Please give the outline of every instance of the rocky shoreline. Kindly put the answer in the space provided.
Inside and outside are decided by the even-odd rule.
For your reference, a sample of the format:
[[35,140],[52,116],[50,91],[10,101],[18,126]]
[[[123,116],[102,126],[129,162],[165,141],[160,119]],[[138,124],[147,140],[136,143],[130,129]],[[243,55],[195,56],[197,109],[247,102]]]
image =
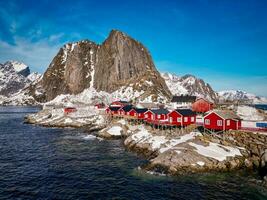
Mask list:
[[58,109],[45,109],[35,114],[32,114],[25,117],[25,122],[28,123],[52,127],[65,127],[82,128],[89,132],[95,132],[97,136],[107,139],[123,139],[125,148],[129,150],[143,155],[149,160],[149,164],[142,168],[148,171],[152,171],[174,175],[189,173],[217,172],[221,172],[245,169],[258,171],[263,179],[260,184],[267,186],[267,134],[238,131],[230,131],[220,135],[213,135],[201,133],[196,127],[189,127],[183,131],[179,130],[171,133],[166,130],[153,129],[150,126],[141,124],[134,124],[123,119],[111,119],[107,120],[104,115],[92,111],[93,107],[77,113],[66,115]]

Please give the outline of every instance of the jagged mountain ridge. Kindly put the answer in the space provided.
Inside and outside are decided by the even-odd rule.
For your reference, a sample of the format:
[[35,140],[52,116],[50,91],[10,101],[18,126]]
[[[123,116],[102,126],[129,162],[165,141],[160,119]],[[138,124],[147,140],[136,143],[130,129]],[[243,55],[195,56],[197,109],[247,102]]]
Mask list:
[[180,77],[174,74],[168,73],[162,73],[161,75],[164,79],[169,89],[173,95],[194,95],[198,97],[202,97],[210,101],[216,102],[218,98],[217,94],[208,83],[206,83],[201,79],[199,79],[192,75],[185,75]]
[[17,62],[13,61],[9,61],[3,64],[0,64],[0,95],[7,96],[8,96],[17,92],[26,86],[26,85],[31,83],[31,81],[26,77],[28,76],[30,72],[29,67],[22,63]]
[[52,61],[44,75],[41,85],[45,89],[44,99],[47,101],[51,100],[61,94],[77,94],[88,88],[94,88],[98,91],[104,91],[110,93],[117,92],[123,94],[124,92],[131,91],[139,94],[138,99],[152,99],[154,102],[164,98],[170,99],[171,94],[163,79],[155,67],[149,52],[142,44],[123,33],[113,29],[106,40],[100,45],[88,40],[84,40],[79,42],[66,44],[58,53]]
[[224,90],[226,91],[222,91],[218,92],[220,102],[233,102],[235,101],[247,103],[260,104],[262,103],[265,104],[267,103],[267,98],[265,97],[261,97],[254,94],[248,93],[244,91],[238,90]]

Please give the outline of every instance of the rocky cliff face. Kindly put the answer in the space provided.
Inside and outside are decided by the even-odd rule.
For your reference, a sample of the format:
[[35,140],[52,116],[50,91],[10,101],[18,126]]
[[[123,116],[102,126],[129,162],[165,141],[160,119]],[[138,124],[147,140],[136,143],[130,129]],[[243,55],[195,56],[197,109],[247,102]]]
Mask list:
[[165,73],[161,74],[170,90],[173,95],[194,95],[198,97],[202,97],[207,99],[207,100],[215,102],[218,98],[217,94],[208,83],[206,83],[201,79],[199,79],[192,75],[187,75],[180,77],[177,76],[173,74],[168,73]]
[[0,95],[7,96],[8,96],[17,92],[23,88],[28,84],[31,82],[28,78],[24,76],[29,69],[27,66],[21,63],[20,64],[26,67],[20,68],[19,69],[18,65],[14,65],[17,63],[8,61],[9,62],[3,63],[5,64],[0,64]]
[[156,69],[148,51],[142,44],[121,32],[113,29],[107,39],[100,45],[99,45],[87,40],[75,43],[67,44],[63,47],[55,57],[44,75],[41,85],[45,91],[45,99],[50,100],[61,94],[76,94],[81,92],[87,88],[94,88],[98,91],[104,91],[110,93],[122,93],[129,92],[137,94],[136,98],[143,100],[150,99],[155,101],[161,98],[170,98],[171,94],[164,80]]

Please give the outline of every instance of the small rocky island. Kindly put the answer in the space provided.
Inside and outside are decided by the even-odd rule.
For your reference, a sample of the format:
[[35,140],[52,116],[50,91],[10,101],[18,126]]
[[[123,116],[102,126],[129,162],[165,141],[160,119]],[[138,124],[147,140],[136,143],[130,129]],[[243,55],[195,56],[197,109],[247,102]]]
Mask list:
[[[91,107],[76,110],[78,111],[66,115],[62,109],[45,109],[35,114],[31,114],[25,117],[25,122],[39,125],[53,127],[68,127],[81,128],[89,132],[87,134],[94,134],[99,137],[107,139],[123,139],[125,148],[144,156],[149,160],[149,164],[142,167],[144,170],[173,175],[189,173],[197,173],[217,171],[221,172],[244,169],[249,170],[257,170],[262,174],[266,173],[267,161],[267,134],[262,133],[239,131],[241,130],[228,131],[223,134],[210,134],[202,132],[197,126],[191,125],[183,129],[178,129],[171,132],[167,130],[157,129],[145,124],[135,123],[133,121],[120,118],[111,118],[106,115],[104,111]],[[260,184],[267,185],[266,176]]]

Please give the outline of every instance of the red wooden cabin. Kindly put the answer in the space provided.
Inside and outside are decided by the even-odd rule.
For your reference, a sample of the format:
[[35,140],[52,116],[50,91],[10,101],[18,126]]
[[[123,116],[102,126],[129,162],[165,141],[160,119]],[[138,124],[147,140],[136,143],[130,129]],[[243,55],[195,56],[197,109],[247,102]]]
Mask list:
[[187,126],[191,124],[195,124],[196,122],[196,113],[190,109],[176,109],[168,114],[169,123],[170,125],[183,126]]
[[131,105],[126,105],[124,106],[120,108],[119,107],[118,113],[121,115],[131,115],[129,114],[130,110],[134,107]]
[[213,109],[213,103],[210,102],[202,98],[200,98],[196,100],[192,105],[192,110],[199,113],[204,113],[209,111]]
[[75,112],[78,110],[74,107],[68,107],[64,108],[64,113],[67,114],[74,112]]
[[138,119],[144,119],[145,117],[145,112],[149,110],[146,108],[132,108],[129,113],[130,115],[130,116],[134,117]]
[[116,115],[120,113],[117,111],[121,108],[120,107],[110,107],[106,108],[105,112],[108,114],[112,115]]
[[149,110],[144,113],[145,117],[146,120],[148,121],[152,121],[167,120],[167,116],[169,112],[167,109],[160,108],[162,109],[155,109]]
[[241,125],[241,120],[237,115],[232,112],[228,111],[216,110],[216,111],[214,110],[210,112],[205,116],[204,117],[204,128],[212,130],[218,130],[222,131],[229,130],[236,130],[240,129]]

